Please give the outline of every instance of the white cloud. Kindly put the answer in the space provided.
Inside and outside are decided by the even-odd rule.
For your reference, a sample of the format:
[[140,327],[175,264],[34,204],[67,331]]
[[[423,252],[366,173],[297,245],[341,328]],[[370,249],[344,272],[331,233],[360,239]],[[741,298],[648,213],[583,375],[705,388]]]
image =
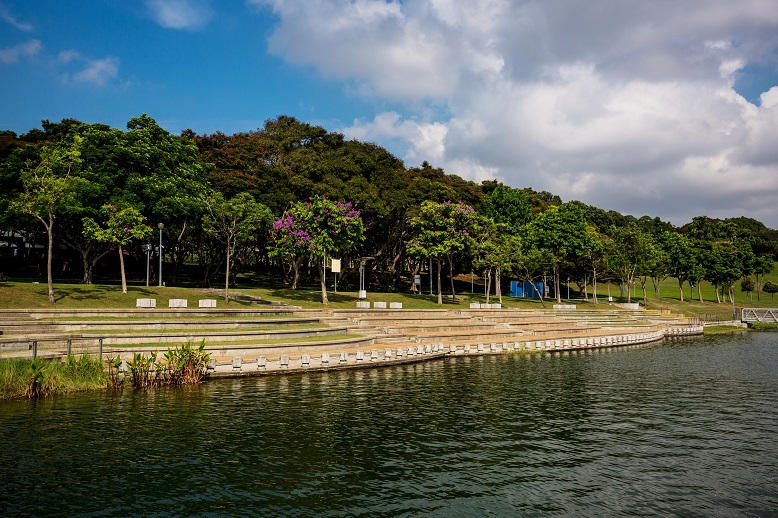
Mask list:
[[38,40],[34,39],[24,43],[18,44],[14,46],[2,49],[0,49],[0,62],[9,64],[18,62],[21,57],[31,57],[38,53],[43,48],[42,43]]
[[213,11],[209,6],[206,0],[144,0],[150,15],[154,21],[165,28],[195,30],[200,28],[208,22],[213,15]]
[[1,2],[0,5],[0,16],[3,20],[17,29],[23,32],[31,32],[35,30],[34,26],[31,23],[18,20]]
[[[608,0],[536,2],[514,0],[313,0],[303,3],[290,0],[250,0],[271,8],[280,20],[269,39],[270,50],[293,64],[314,68],[322,77],[345,81],[364,98],[406,104],[407,109],[367,116],[342,131],[351,137],[387,143],[412,166],[425,160],[468,179],[497,178],[514,187],[528,186],[624,213],[656,215],[680,224],[699,214],[714,216],[758,215],[767,225],[778,228],[778,152],[774,143],[778,130],[778,87],[763,94],[761,106],[750,105],[733,88],[750,63],[768,63],[778,45],[778,13],[773,0],[711,0],[699,3],[626,1],[615,3]],[[431,101],[445,108],[446,117],[431,117],[416,108]]]
[[71,50],[62,51],[58,56],[59,63],[63,66],[72,65],[73,70],[69,70],[61,74],[60,80],[65,83],[86,83],[98,86],[104,86],[110,81],[114,79],[118,76],[119,66],[119,60],[114,57],[109,57],[97,59],[90,59],[83,56],[77,51]]
[[376,116],[372,122],[355,121],[351,127],[338,129],[347,137],[369,142],[401,142],[406,146],[410,144],[403,156],[407,163],[418,164],[424,161],[435,162],[443,161],[445,149],[444,142],[447,131],[446,125],[441,123],[420,122],[413,120],[401,120],[401,114],[394,112],[384,112]]

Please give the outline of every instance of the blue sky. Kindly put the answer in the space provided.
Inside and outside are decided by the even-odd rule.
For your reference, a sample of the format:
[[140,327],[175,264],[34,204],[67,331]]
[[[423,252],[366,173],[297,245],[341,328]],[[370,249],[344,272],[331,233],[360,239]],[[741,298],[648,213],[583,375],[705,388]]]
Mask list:
[[174,134],[188,127],[199,133],[253,131],[265,120],[283,114],[386,147],[412,167],[424,161],[476,182],[495,178],[514,187],[529,187],[627,214],[658,216],[679,225],[702,213],[714,217],[750,216],[778,229],[778,11],[773,0],[642,1],[510,0],[307,0],[86,0],[76,1],[0,0],[0,128],[22,133],[40,125],[41,118],[55,121],[69,117],[123,128],[129,118],[146,112]]

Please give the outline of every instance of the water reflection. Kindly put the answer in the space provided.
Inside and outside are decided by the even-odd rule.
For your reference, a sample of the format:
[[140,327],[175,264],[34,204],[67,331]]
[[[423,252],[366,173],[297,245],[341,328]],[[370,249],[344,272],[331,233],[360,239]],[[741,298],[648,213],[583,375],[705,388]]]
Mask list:
[[778,509],[778,410],[778,350],[773,335],[754,334],[741,337],[690,339],[637,347],[567,353],[466,357],[385,368],[218,381],[181,389],[163,389],[146,393],[90,394],[41,401],[0,403],[0,441],[9,447],[0,452],[0,514],[187,515],[459,515],[573,514],[594,515],[701,515],[768,514]]

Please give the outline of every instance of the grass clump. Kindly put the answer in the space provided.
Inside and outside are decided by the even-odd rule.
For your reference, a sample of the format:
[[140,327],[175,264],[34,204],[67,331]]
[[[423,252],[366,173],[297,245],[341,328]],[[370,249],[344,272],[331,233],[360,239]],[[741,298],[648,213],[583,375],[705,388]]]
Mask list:
[[721,325],[719,326],[715,325],[713,326],[705,326],[703,331],[705,335],[714,335],[727,334],[747,332],[748,328],[741,327],[737,326],[727,325]]
[[193,347],[190,343],[169,350],[160,357],[155,352],[148,355],[137,353],[126,361],[126,370],[122,369],[123,360],[118,357],[104,361],[85,354],[80,357],[70,356],[63,362],[51,362],[41,359],[0,359],[0,399],[26,398],[35,399],[52,395],[108,388],[120,390],[128,380],[133,388],[143,389],[161,385],[178,385],[198,383],[206,375],[210,354],[204,351],[205,342]]
[[68,393],[102,388],[106,386],[107,377],[101,361],[86,354],[80,357],[70,356],[63,362],[50,362],[40,359],[12,359],[0,360],[0,399],[23,398],[37,398],[44,397],[57,393]]
[[758,322],[751,323],[751,328],[756,331],[778,331],[778,323]]

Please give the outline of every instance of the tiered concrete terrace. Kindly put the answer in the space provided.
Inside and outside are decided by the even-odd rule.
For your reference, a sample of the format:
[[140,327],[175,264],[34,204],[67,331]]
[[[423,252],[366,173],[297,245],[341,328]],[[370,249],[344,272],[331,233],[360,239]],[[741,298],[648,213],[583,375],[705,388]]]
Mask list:
[[669,337],[702,334],[702,326],[687,318],[655,312],[612,309],[602,310],[529,310],[507,309],[433,310],[359,309],[306,310],[284,307],[269,307],[260,309],[35,310],[25,311],[0,310],[0,357],[43,357],[55,360],[73,354],[87,353],[107,357],[129,358],[135,353],[162,351],[187,342],[198,344],[203,340],[211,358],[209,376],[243,376],[389,365],[452,356],[541,351],[565,351],[646,343]]

